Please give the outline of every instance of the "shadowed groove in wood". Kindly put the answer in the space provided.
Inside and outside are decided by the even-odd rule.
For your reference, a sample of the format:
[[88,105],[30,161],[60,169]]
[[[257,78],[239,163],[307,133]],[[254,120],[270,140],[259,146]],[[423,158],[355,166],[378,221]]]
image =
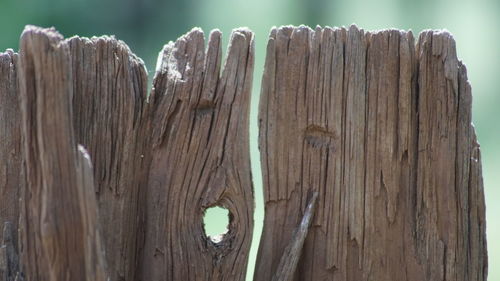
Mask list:
[[269,280],[273,275],[305,207],[306,194],[312,186],[319,194],[318,205],[313,224],[308,234],[294,280],[486,280],[487,268],[484,201],[478,145],[471,122],[471,93],[464,65],[456,58],[455,43],[451,35],[444,31],[423,31],[416,45],[411,32],[392,30],[367,32],[354,26],[347,28],[316,28],[284,26],[270,31],[262,86],[259,118],[261,159],[263,173],[266,213],[254,280]]

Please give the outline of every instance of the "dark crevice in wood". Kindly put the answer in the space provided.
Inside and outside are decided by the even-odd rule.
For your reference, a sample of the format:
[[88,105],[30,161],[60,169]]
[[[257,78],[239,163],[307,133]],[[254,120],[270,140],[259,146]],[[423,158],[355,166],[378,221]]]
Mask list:
[[13,224],[9,222],[5,222],[3,229],[3,240],[0,246],[0,271],[2,272],[4,281],[19,281],[24,280],[24,275],[20,271],[20,264],[19,257],[17,249],[17,245],[15,245],[15,229],[13,228]]

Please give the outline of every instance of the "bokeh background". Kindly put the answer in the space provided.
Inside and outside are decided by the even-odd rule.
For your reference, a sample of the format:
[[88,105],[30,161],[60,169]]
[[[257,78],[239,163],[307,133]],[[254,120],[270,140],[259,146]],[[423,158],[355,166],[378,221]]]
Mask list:
[[[193,0],[173,1],[147,0],[0,0],[0,51],[10,48],[17,50],[19,37],[26,23],[47,27],[54,26],[66,37],[74,35],[89,36],[111,34],[126,42],[134,52],[144,60],[151,78],[154,70],[157,56],[163,45],[185,33],[195,26],[201,27],[207,34],[211,29],[218,28],[223,31],[225,46],[232,28],[243,26],[251,28],[256,33],[256,61],[251,118],[251,154],[256,196],[255,231],[248,271],[252,272],[262,225],[263,207],[261,175],[257,142],[257,108],[262,70],[268,33],[271,27],[290,24],[297,25],[347,26],[354,23],[367,30],[390,28],[411,29],[416,35],[424,29],[448,29],[456,38],[458,55],[467,65],[469,79],[473,89],[473,119],[482,148],[484,179],[487,208],[487,225],[489,260],[489,280],[500,280],[500,90],[500,0],[494,0],[335,0],[289,0],[209,0],[197,1]],[[215,209],[206,219],[208,234],[217,234],[225,225],[224,212]],[[251,280],[249,273],[247,280]]]

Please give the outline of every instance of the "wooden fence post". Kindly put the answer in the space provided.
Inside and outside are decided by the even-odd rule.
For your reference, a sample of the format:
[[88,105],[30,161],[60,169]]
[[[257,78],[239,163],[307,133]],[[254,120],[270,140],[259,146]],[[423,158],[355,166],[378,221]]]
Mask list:
[[[218,30],[211,33],[206,54],[202,30],[194,29],[174,43],[167,44],[161,54],[151,97],[147,100],[147,75],[142,61],[133,55],[124,43],[111,37],[63,39],[55,30],[28,26],[21,37],[20,66],[17,70],[17,55],[10,51],[2,55],[0,84],[2,92],[1,123],[6,142],[1,145],[1,157],[18,160],[1,170],[8,173],[0,194],[2,203],[0,222],[9,221],[15,225],[7,228],[6,247],[2,248],[2,269],[12,281],[20,269],[9,264],[15,231],[19,216],[21,239],[20,243],[21,270],[28,280],[154,280],[158,279],[185,280],[244,280],[253,226],[253,193],[249,157],[248,122],[253,66],[253,34],[245,29],[235,30],[232,35],[227,57],[221,74],[221,34]],[[206,208],[217,205],[223,206],[230,211],[229,231],[220,242],[213,242],[204,234],[203,217]],[[24,156],[20,153],[21,133],[18,95],[23,113]],[[17,213],[17,200],[11,199],[21,197],[21,215]],[[26,177],[22,172],[23,159],[27,169]],[[20,90],[16,89],[18,73]],[[25,176],[28,184],[23,188]]]
[[412,33],[395,30],[365,32],[352,25],[349,29],[287,27],[272,29],[269,37],[260,104],[260,143],[264,185],[266,213],[254,280],[271,280],[286,246],[305,209],[307,194],[310,190],[319,192],[316,214],[304,247],[294,280],[486,280],[487,268],[484,198],[478,145],[471,122],[471,93],[464,65],[456,58],[455,43],[450,33],[438,31],[424,31],[415,45]]
[[[226,60],[220,76],[221,44],[221,32],[215,31],[211,32],[206,53],[204,49],[204,36],[200,29],[194,29],[173,43],[166,45],[160,55],[150,99],[152,138],[151,142],[152,160],[150,168],[147,200],[145,244],[141,269],[141,280],[233,280],[244,281],[253,228],[253,190],[250,169],[249,144],[249,111],[253,69],[254,51],[253,34],[245,29],[234,30],[231,36]],[[229,210],[230,218],[228,231],[218,243],[212,242],[204,233],[203,216],[206,209],[213,206],[221,206]]]

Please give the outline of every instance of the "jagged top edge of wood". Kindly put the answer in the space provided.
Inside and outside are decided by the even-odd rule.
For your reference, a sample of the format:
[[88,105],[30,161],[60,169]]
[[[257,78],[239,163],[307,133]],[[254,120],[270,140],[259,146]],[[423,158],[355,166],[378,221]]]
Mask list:
[[[428,29],[424,30],[419,33],[418,40],[414,40],[413,32],[394,28],[366,31],[355,24],[353,24],[348,27],[331,27],[327,26],[323,27],[317,25],[314,29],[308,26],[302,25],[297,26],[291,25],[275,26],[271,28],[268,36],[268,40],[273,40],[278,32],[286,31],[291,33],[294,32],[306,32],[310,33],[327,31],[330,32],[343,32],[347,34],[356,33],[366,37],[368,44],[373,36],[388,33],[397,33],[409,40],[413,41],[415,46],[419,46],[427,41],[432,41],[439,40],[440,44],[433,44],[433,55],[441,55],[444,48],[448,49],[442,57],[444,62],[447,61],[453,65],[466,66],[458,57],[456,51],[456,43],[452,34],[445,29],[438,29],[434,30]],[[148,72],[145,64],[143,60],[132,52],[128,45],[124,41],[117,39],[114,35],[92,36],[94,37],[73,36],[65,39],[54,27],[46,28],[31,25],[27,25],[21,35],[21,41],[26,37],[36,35],[40,35],[45,37],[56,47],[69,44],[73,41],[79,41],[88,45],[110,44],[122,52],[128,55],[133,68],[136,68],[146,76]],[[198,40],[202,40],[206,48],[205,55],[209,44],[217,44],[220,50],[221,44],[222,32],[218,29],[210,30],[208,42],[202,29],[195,27],[174,41],[170,41],[164,45],[158,56],[154,77],[165,74],[166,64],[171,68],[176,66],[177,61],[168,59],[166,54],[168,49],[171,50],[182,44],[193,43]],[[234,40],[240,37],[246,37],[246,43],[253,46],[254,42],[254,34],[248,27],[234,28],[231,33],[229,43],[226,51],[225,62],[228,59]],[[17,56],[17,52],[9,48],[4,52],[0,52],[0,61]],[[458,69],[452,68],[446,76],[455,76]],[[421,53],[417,50],[417,56]],[[468,79],[466,83],[470,85]]]

